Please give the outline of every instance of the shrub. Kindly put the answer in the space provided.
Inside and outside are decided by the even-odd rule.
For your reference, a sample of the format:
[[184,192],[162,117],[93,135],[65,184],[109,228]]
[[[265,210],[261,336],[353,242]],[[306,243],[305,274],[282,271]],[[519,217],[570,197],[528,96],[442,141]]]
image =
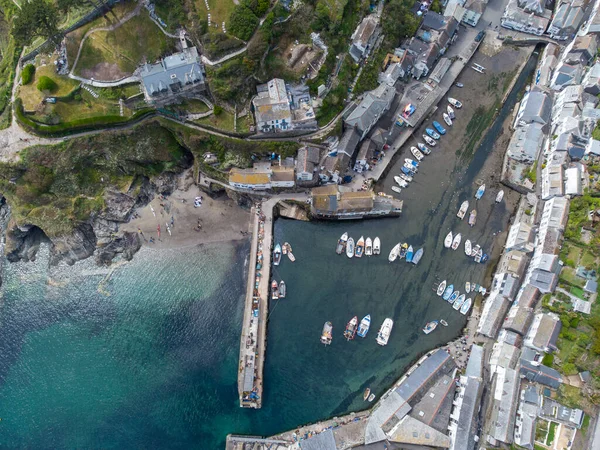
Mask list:
[[32,64],[28,64],[23,68],[22,73],[22,81],[23,85],[25,85],[29,84],[32,80],[35,73],[35,66]]
[[577,328],[578,325],[580,320],[578,317],[575,317],[570,320],[570,327],[573,328]]
[[220,106],[219,105],[215,105],[213,111],[214,115],[217,116],[221,115],[223,111],[223,108]]
[[240,5],[236,6],[230,17],[229,31],[235,36],[244,41],[248,41],[252,36],[259,23],[259,20],[251,9],[241,3]]
[[550,353],[548,353],[544,355],[542,362],[543,365],[548,367],[552,367],[553,362],[554,358],[554,355]]
[[58,87],[58,86],[55,81],[51,78],[46,76],[41,76],[37,84],[37,89],[40,91],[46,91],[51,92],[55,91]]

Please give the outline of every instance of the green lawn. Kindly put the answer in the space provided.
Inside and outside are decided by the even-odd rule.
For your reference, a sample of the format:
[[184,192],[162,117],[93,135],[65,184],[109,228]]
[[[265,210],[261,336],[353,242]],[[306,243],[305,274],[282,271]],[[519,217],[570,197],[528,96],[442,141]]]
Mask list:
[[579,260],[581,255],[581,249],[575,245],[571,245],[568,252],[567,259],[573,261],[576,265]]
[[38,90],[36,86],[40,76],[47,76],[53,79],[57,83],[58,89],[50,94],[52,96],[58,97],[67,95],[81,83],[65,76],[59,76],[55,71],[53,61],[52,59],[46,66],[37,67],[33,80],[27,85],[21,86],[19,89],[19,96],[23,101],[24,110],[30,111],[36,109],[40,103],[46,96],[46,95]]
[[213,115],[194,121],[201,125],[208,125],[220,129],[230,131],[234,131],[234,115],[224,110],[217,116]]
[[545,444],[549,446],[554,442],[556,430],[558,426],[558,424],[554,422],[551,422],[550,424],[548,436]]
[[583,300],[585,300],[585,297],[583,289],[574,286],[570,288],[570,293]]
[[541,419],[537,421],[535,432],[535,440],[539,442],[543,442],[541,441],[546,437],[548,430],[548,421]]
[[154,62],[162,56],[175,50],[173,40],[165,36],[149,17],[147,11],[143,10],[137,15],[115,30],[109,32],[101,31],[91,34],[84,42],[79,60],[76,68],[76,73],[81,74],[88,70],[94,69],[101,63],[109,64],[114,72],[113,79],[132,73],[142,62]]
[[560,274],[560,279],[565,281],[571,285],[583,287],[585,284],[585,280],[577,276],[574,269],[569,267],[564,266]]
[[588,267],[595,267],[596,265],[596,257],[588,251],[586,250],[583,254],[579,263],[581,266]]
[[[234,0],[208,0],[208,4],[210,8],[211,22],[218,24],[219,28],[212,28],[211,31],[218,31],[222,32],[221,27],[222,22],[224,21],[226,25],[226,29],[231,14],[236,6]],[[195,0],[195,6],[200,20],[206,21],[208,17],[208,11],[203,0]]]

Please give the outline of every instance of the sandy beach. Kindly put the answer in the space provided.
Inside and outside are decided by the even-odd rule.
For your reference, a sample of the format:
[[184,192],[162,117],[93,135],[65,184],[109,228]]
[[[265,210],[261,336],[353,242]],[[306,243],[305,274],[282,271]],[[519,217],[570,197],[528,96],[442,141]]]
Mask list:
[[[161,249],[185,247],[204,243],[230,241],[247,239],[250,225],[250,212],[241,208],[225,194],[221,194],[216,198],[212,198],[198,188],[193,182],[191,171],[187,171],[180,177],[178,187],[169,198],[157,196],[146,206],[137,210],[137,215],[130,222],[120,226],[121,231],[141,232],[143,245]],[[194,198],[202,196],[202,206],[194,207]],[[160,224],[160,238],[158,231]]]

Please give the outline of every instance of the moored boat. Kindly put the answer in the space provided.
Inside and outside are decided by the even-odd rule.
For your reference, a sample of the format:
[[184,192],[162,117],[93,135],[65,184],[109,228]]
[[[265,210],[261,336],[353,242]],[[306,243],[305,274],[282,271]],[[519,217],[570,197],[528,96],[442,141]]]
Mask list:
[[366,256],[371,256],[373,251],[372,242],[371,238],[369,237],[368,236],[365,242],[365,252],[364,252]]
[[375,394],[371,393],[369,397],[368,396],[368,401],[371,402],[375,399]]
[[413,160],[409,158],[405,158],[405,163],[411,164],[416,169],[419,165],[419,163],[418,162]]
[[427,146],[422,143],[418,143],[417,146],[418,148],[423,154],[428,155],[431,153]]
[[452,126],[453,125],[452,120],[448,114],[444,112],[443,114],[443,118],[445,122],[448,126]]
[[414,179],[409,175],[402,173],[398,176],[403,180],[409,183]]
[[434,130],[430,128],[426,128],[426,131],[427,135],[436,140],[439,140],[441,136]]
[[466,315],[469,310],[472,304],[472,299],[470,298],[468,298],[463,304],[460,309],[461,314]]
[[271,297],[273,300],[277,300],[279,297],[279,289],[277,281],[273,280],[271,284]]
[[292,262],[294,262],[295,261],[295,257],[292,252],[291,249],[288,249],[288,254],[287,252],[288,259]]
[[476,223],[477,215],[477,211],[474,209],[473,209],[470,214],[468,222],[471,227],[473,227]]
[[448,100],[449,103],[453,106],[458,109],[462,108],[462,104],[459,100],[449,97]]
[[480,251],[481,247],[479,245],[475,245],[472,249],[471,254],[473,257]]
[[447,111],[448,115],[452,121],[453,120],[454,120],[456,116],[455,115],[454,111],[450,105],[447,105]]
[[454,303],[460,294],[459,291],[454,291],[448,300],[449,303],[452,304]]
[[388,258],[389,262],[394,262],[397,258],[399,255],[401,249],[401,245],[402,244],[398,243],[391,250]]
[[393,326],[393,322],[391,318],[386,318],[383,323],[378,333],[376,341],[378,344],[383,346],[387,345]]
[[454,236],[452,243],[452,247],[451,245],[452,250],[456,250],[460,244],[461,242],[462,235],[459,233],[458,234]]
[[364,317],[363,318],[359,325],[357,333],[359,337],[363,337],[364,338],[368,332],[370,327],[371,317],[372,316],[368,315]]
[[472,245],[470,240],[466,240],[465,243],[465,254],[468,256],[470,256],[472,251]]
[[375,255],[379,255],[381,246],[379,237],[376,237],[373,242],[373,254]]
[[279,284],[279,298],[285,298],[286,294],[286,285],[284,281],[282,279]]
[[406,261],[411,263],[414,255],[414,251],[412,246],[413,245],[409,246],[406,252]]
[[436,292],[436,293],[438,296],[442,296],[446,288],[447,281],[445,280],[443,280],[438,286]]
[[452,246],[453,238],[453,234],[451,230],[447,235],[444,241],[444,244],[445,248],[449,248]]
[[433,331],[434,331],[437,326],[439,322],[436,320],[432,320],[434,321],[429,322],[424,326],[423,331],[425,334],[429,334]]
[[412,155],[416,158],[417,161],[419,161],[423,160],[424,156],[419,149],[413,146],[412,148],[411,146],[411,151]]
[[365,241],[363,236],[361,236],[357,242],[356,244],[355,251],[355,255],[357,258],[361,258],[363,256],[364,250]]
[[355,336],[357,331],[357,327],[358,321],[357,316],[354,316],[348,323],[344,332],[344,336],[348,341],[354,339]]
[[448,324],[444,319],[440,319],[440,324],[444,326],[448,326]]
[[402,173],[410,177],[412,181],[412,177],[414,175],[414,171],[413,171],[409,169],[404,166],[402,166],[401,169]]
[[402,188],[406,188],[408,185],[408,183],[404,180],[398,176],[394,176],[394,181]]
[[435,140],[428,136],[424,134],[422,136],[426,143],[431,146],[433,147],[437,144]]
[[442,296],[443,299],[447,301],[448,301],[453,292],[454,288],[453,284],[449,284],[451,285],[447,286]]
[[283,255],[287,255],[288,248],[288,244],[289,243],[285,242],[282,247],[282,253]]
[[433,125],[437,132],[441,135],[445,135],[446,133],[446,129],[438,122],[437,121],[433,121]]
[[277,243],[274,250],[273,255],[273,263],[276,267],[277,266],[280,264],[281,259],[282,251],[281,247],[279,243]]
[[481,199],[485,192],[485,184],[482,184],[477,190],[475,194],[475,198],[478,200]]
[[453,308],[456,310],[459,310],[462,305],[465,301],[466,294],[461,294],[455,301],[453,304]]
[[347,242],[346,249],[346,254],[348,258],[352,258],[354,255],[354,241],[352,237],[350,237]]
[[407,243],[402,243],[401,245],[399,257],[401,259],[405,258],[409,247]]
[[396,186],[393,186],[391,187],[392,191],[393,191],[399,194],[403,191],[402,190],[400,187]]
[[365,391],[364,390],[363,399],[365,402],[369,397],[371,392],[370,388],[367,387]]
[[465,216],[469,206],[469,202],[470,201],[466,200],[462,202],[462,203],[457,214],[457,218],[458,217],[462,220]]
[[419,248],[415,253],[413,257],[411,262],[416,265],[417,265],[420,260],[422,257],[424,252],[423,248]]
[[344,250],[346,246],[348,239],[348,234],[346,231],[340,238],[338,241],[336,249],[336,254],[341,254]]
[[465,290],[467,294],[470,293],[471,287],[471,283],[467,281],[465,284]]
[[474,261],[478,263],[482,263],[481,262],[483,256],[483,252],[481,248],[479,248],[476,253],[474,257]]
[[504,196],[504,191],[502,190],[500,190],[497,195],[495,201],[496,203],[500,203],[502,200]]
[[418,168],[410,163],[406,162],[405,162],[403,166],[404,167],[410,171],[414,173],[416,173],[418,170]]
[[320,339],[321,343],[325,344],[326,345],[330,345],[332,340],[332,326],[331,322],[326,322],[323,327],[322,334]]

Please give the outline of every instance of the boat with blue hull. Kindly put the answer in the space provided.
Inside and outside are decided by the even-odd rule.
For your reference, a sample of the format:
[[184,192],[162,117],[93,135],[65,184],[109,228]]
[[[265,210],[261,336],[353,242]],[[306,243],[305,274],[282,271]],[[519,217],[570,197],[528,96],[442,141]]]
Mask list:
[[371,316],[367,315],[361,320],[357,333],[358,336],[364,338],[368,332],[370,327],[371,320]]
[[485,192],[485,184],[482,184],[478,189],[476,192],[475,197],[478,200],[482,198]]
[[409,246],[406,253],[406,261],[408,262],[412,262],[413,257],[414,253],[413,247],[411,246]]
[[448,300],[449,303],[452,304],[455,302],[459,295],[460,294],[459,291],[454,291]]
[[434,130],[430,128],[426,128],[426,130],[425,130],[427,134],[428,135],[432,138],[436,140],[439,140],[441,136],[435,131]]
[[422,143],[418,143],[417,146],[420,151],[426,155],[428,155],[432,152],[431,151],[426,145]]
[[428,322],[423,329],[423,331],[425,334],[429,334],[433,331],[434,331],[437,326],[439,322],[437,320],[433,320],[435,321]]
[[416,265],[417,265],[422,257],[424,252],[423,248],[421,248],[417,250],[412,258],[411,262]]
[[442,135],[446,134],[446,130],[439,122],[435,121],[434,120],[433,125],[434,127],[438,133]]
[[454,288],[453,284],[451,284],[447,286],[442,296],[443,299],[447,301],[449,299],[453,292]]

